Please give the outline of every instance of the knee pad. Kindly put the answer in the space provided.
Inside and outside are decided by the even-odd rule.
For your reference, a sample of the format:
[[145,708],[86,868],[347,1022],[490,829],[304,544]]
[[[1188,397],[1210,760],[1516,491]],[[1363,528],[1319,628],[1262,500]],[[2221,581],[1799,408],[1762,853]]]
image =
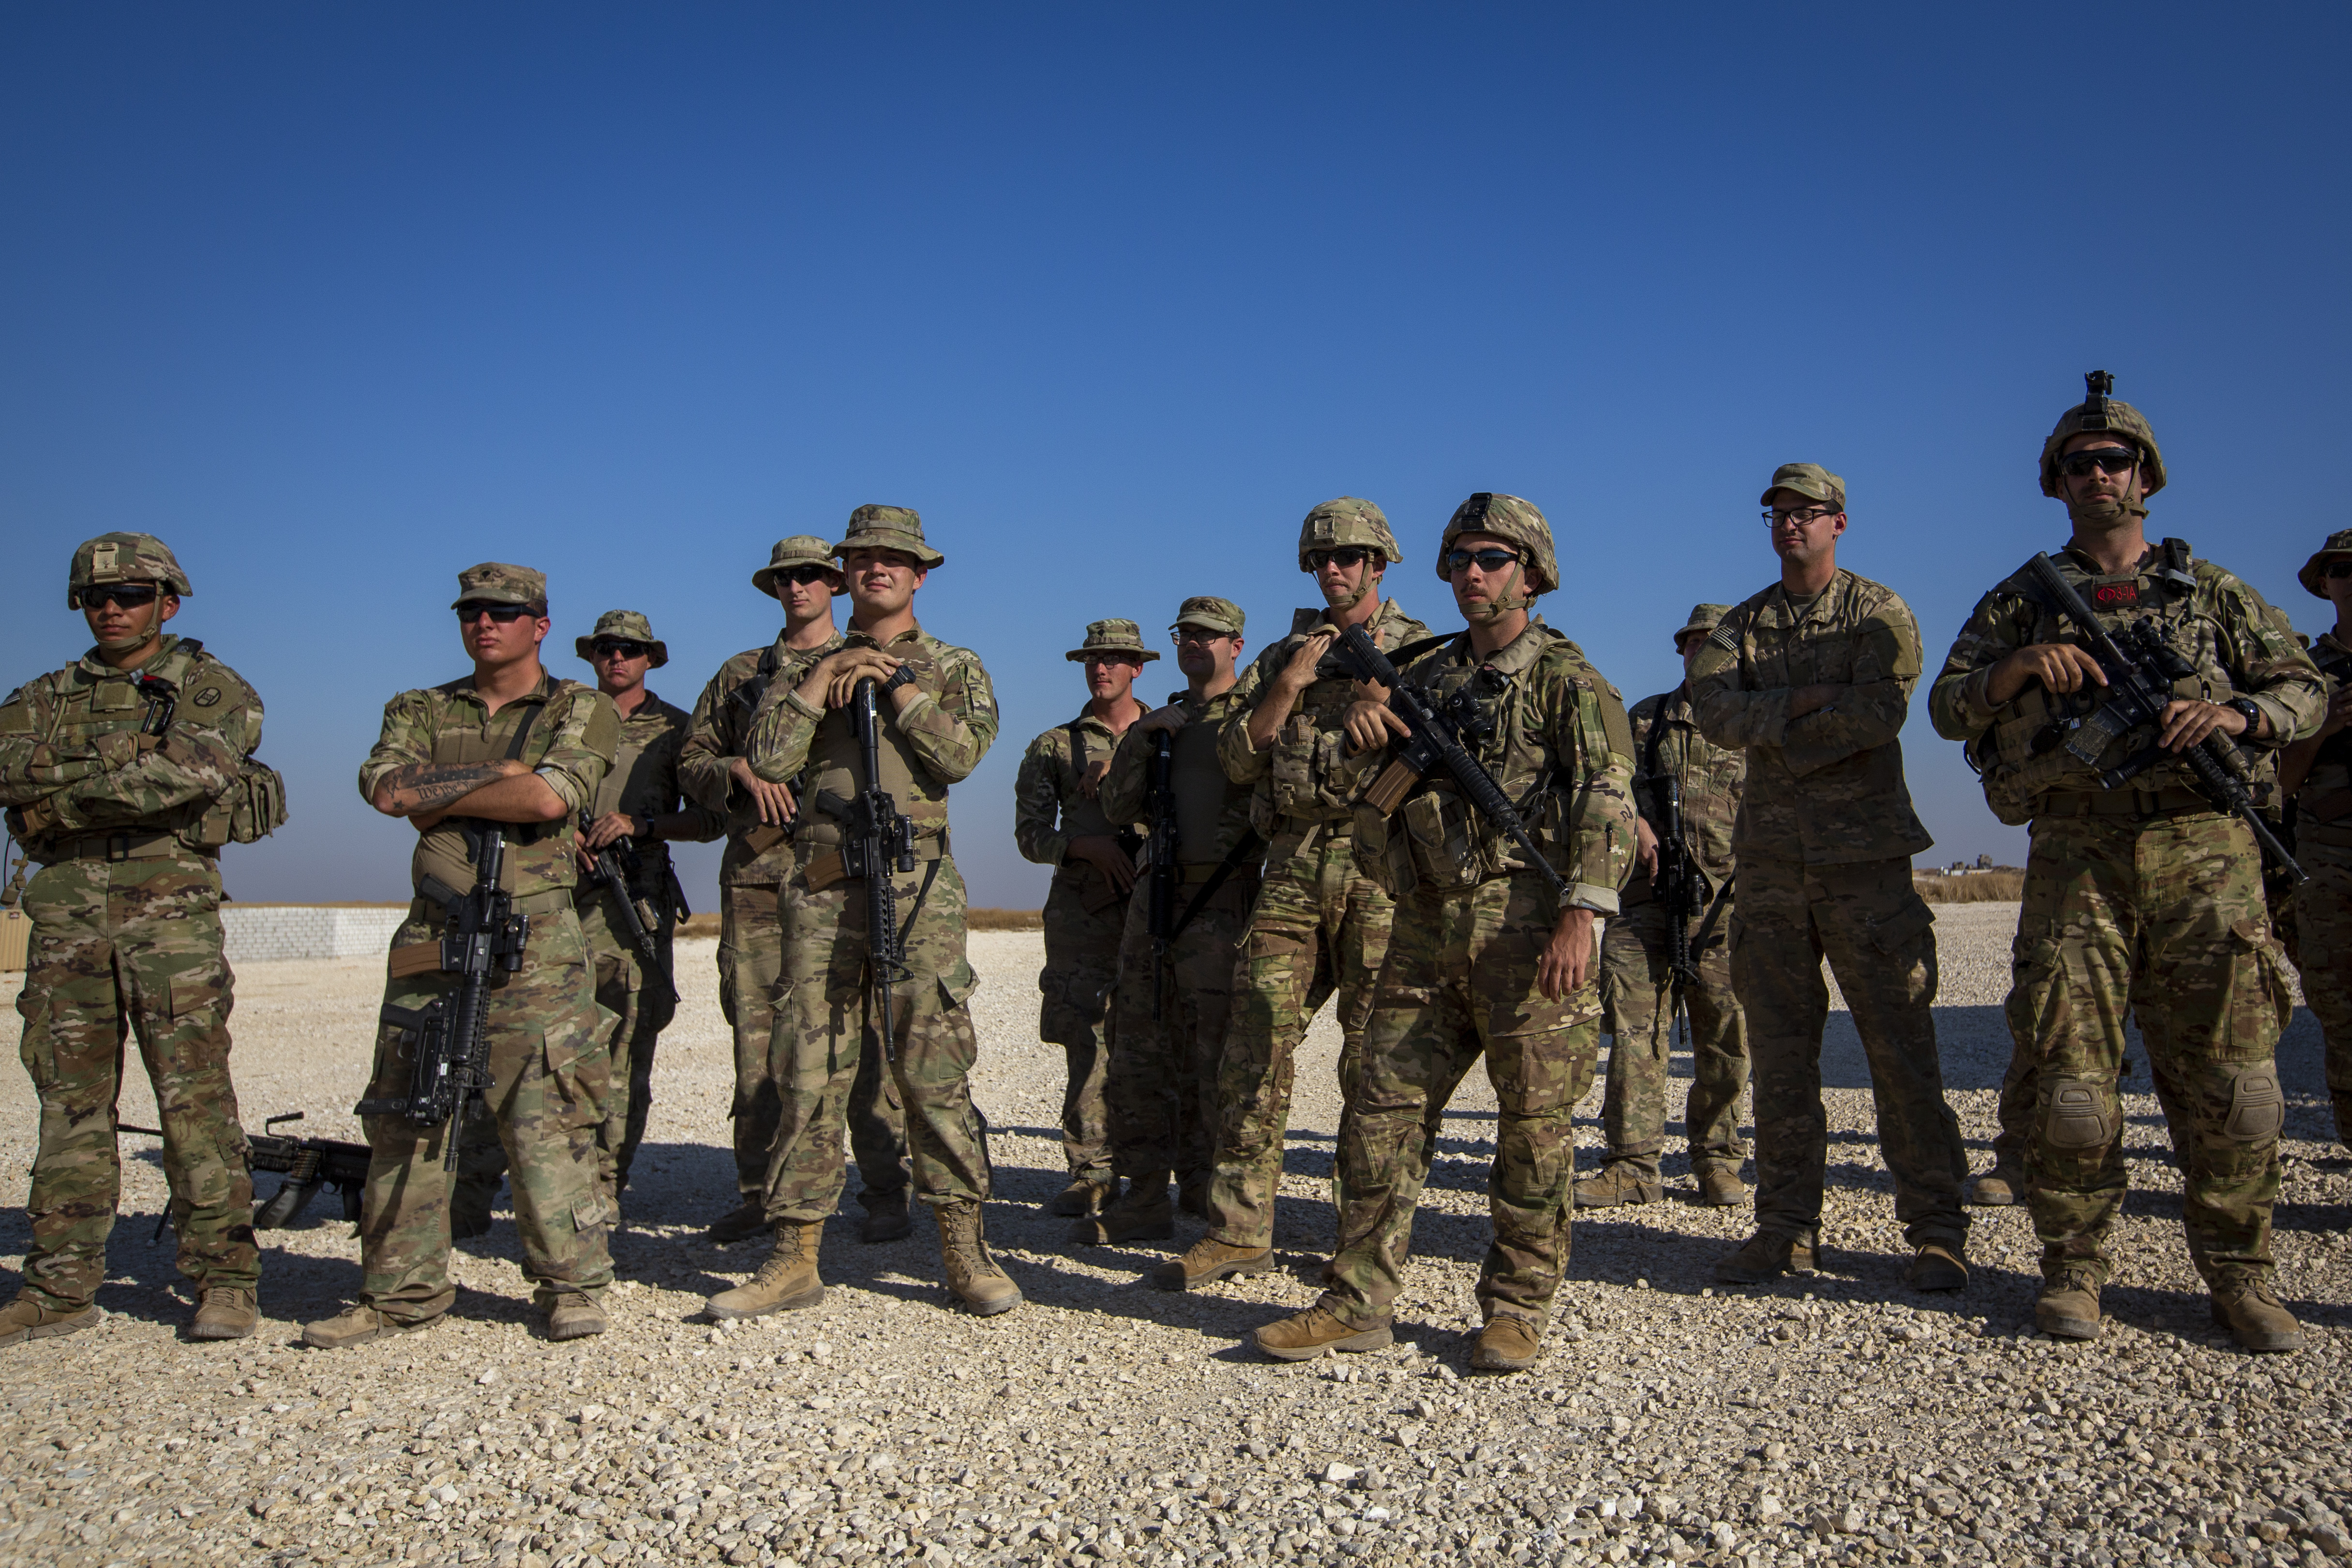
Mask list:
[[2284,1096],[2273,1063],[2266,1062],[2240,1069],[2232,1076],[2229,1112],[2222,1130],[2227,1137],[2241,1143],[2258,1143],[2276,1136],[2283,1127]]
[[2070,1151],[2105,1147],[2121,1130],[2120,1107],[2112,1086],[2081,1079],[2057,1079],[2050,1081],[2043,1130],[2045,1145],[2054,1150]]

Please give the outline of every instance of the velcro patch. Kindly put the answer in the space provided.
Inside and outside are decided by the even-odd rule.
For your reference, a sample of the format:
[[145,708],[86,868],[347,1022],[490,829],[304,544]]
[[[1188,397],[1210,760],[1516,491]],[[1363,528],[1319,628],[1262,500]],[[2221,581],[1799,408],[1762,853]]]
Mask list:
[[215,705],[221,700],[222,695],[220,688],[214,686],[207,686],[199,692],[191,699],[194,706],[200,708],[208,707]]
[[2094,609],[2100,612],[2124,612],[2137,609],[2141,601],[2140,586],[2137,580],[2094,584],[2089,597]]
[[1709,635],[1707,641],[1727,652],[1736,652],[1738,646],[1738,635],[1727,622],[1720,623]]

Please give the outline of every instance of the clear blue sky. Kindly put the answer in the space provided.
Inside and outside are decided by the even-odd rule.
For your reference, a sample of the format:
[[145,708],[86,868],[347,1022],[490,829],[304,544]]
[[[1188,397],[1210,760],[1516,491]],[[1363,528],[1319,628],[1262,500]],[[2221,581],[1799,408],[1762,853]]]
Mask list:
[[[1034,905],[1045,882],[1012,848],[1010,784],[1024,743],[1082,700],[1064,650],[1104,614],[1164,627],[1186,593],[1237,598],[1260,646],[1312,592],[1293,564],[1299,517],[1338,493],[1378,499],[1408,546],[1394,594],[1433,624],[1459,624],[1430,564],[1442,519],[1473,489],[1521,493],[1549,514],[1569,580],[1543,607],[1633,699],[1675,680],[1669,632],[1695,600],[1738,600],[1775,572],[1755,498],[1777,462],[1817,460],[1848,476],[1853,523],[1841,560],[1910,599],[1935,664],[1981,589],[2065,531],[2032,477],[2041,438],[2096,366],[2152,418],[2175,477],[2150,522],[2244,575],[2311,632],[2328,619],[2292,570],[2348,513],[2335,463],[2347,426],[2347,13],[2340,8],[849,6],[13,5],[0,20],[0,685],[67,663],[88,641],[62,599],[72,545],[105,528],[152,529],[176,548],[199,590],[180,621],[259,685],[294,819],[271,842],[229,852],[227,884],[243,898],[402,898],[408,831],[365,810],[352,782],[390,694],[460,674],[452,575],[485,557],[551,571],[558,673],[587,678],[569,643],[612,606],[646,610],[674,653],[655,687],[684,706],[725,655],[770,640],[779,613],[746,580],[782,534],[835,531],[860,501],[916,506],[949,559],[917,601],[929,629],[982,652],[1003,698],[1003,737],[953,802],[958,852],[978,903]],[[1937,858],[2023,852],[1916,706],[1906,755]],[[712,854],[688,859],[696,903],[709,906]]]

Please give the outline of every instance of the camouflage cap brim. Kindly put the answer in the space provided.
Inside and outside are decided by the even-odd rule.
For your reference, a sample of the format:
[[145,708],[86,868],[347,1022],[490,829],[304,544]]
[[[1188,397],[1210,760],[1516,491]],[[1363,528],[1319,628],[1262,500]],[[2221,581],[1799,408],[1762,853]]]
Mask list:
[[658,639],[647,640],[624,637],[614,632],[605,632],[575,638],[575,650],[577,656],[584,661],[594,662],[593,644],[599,634],[619,640],[644,642],[650,651],[650,668],[660,668],[668,662],[665,643]]
[[841,569],[834,559],[835,546],[817,535],[793,536],[779,541],[772,549],[770,563],[751,573],[751,581],[759,592],[776,598],[776,580],[801,566],[817,566],[837,574]]
[[2320,549],[2313,554],[2298,572],[2298,581],[2314,596],[2326,600],[2330,597],[2326,590],[2322,569],[2328,560],[2352,557],[2352,528],[2332,533]]

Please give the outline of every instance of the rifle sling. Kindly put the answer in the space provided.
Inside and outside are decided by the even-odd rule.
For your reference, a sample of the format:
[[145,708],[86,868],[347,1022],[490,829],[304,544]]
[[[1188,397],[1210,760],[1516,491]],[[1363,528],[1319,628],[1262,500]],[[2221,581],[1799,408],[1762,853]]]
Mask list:
[[1248,828],[1189,902],[1171,929],[1168,940],[1171,944],[1180,937],[1195,916],[1228,879],[1249,858],[1264,846],[1256,830]]

